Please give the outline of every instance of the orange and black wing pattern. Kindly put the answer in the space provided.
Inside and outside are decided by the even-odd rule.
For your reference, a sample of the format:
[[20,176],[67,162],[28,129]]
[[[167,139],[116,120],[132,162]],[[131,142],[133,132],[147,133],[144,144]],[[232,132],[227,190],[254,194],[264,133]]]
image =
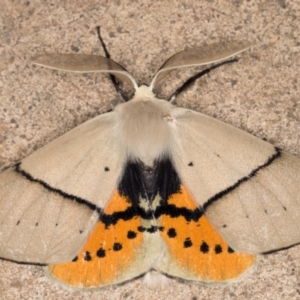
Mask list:
[[254,266],[257,260],[257,256],[235,252],[213,228],[204,214],[202,209],[196,205],[189,193],[181,181],[170,159],[163,159],[156,162],[155,168],[147,168],[140,162],[128,162],[116,190],[106,206],[99,214],[99,221],[80,253],[70,262],[48,266],[48,271],[52,277],[70,286],[81,288],[98,288],[109,285],[121,283],[137,277],[153,269],[168,275],[186,280],[214,283],[221,283],[237,279]]

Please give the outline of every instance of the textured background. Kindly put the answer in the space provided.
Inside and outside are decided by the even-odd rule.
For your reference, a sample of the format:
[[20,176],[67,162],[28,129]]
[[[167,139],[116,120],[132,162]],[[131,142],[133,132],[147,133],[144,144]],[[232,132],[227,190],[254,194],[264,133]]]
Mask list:
[[[240,55],[239,63],[222,67],[199,81],[178,99],[179,105],[194,109],[232,124],[291,152],[300,157],[300,109],[299,105],[300,45],[300,2],[279,0],[251,1],[206,0],[145,1],[97,1],[29,0],[13,1],[5,0],[1,2],[0,23],[0,49],[1,53],[0,66],[1,75],[0,82],[0,168],[11,165],[75,126],[111,108],[119,100],[106,75],[79,75],[62,73],[32,66],[28,62],[33,55],[47,53],[71,53],[104,54],[96,37],[95,25],[102,25],[102,33],[113,59],[121,63],[139,82],[148,83],[155,72],[169,56],[188,47],[230,39],[256,41],[259,45]],[[154,291],[144,288],[140,279],[121,286],[92,292],[70,290],[54,283],[45,276],[43,269],[37,266],[20,265],[0,260],[0,299],[187,299],[300,299],[300,245],[287,250],[264,256],[256,270],[240,282],[225,286],[206,286],[172,280],[170,288],[163,291]],[[170,95],[188,73],[180,71],[166,79],[156,92],[161,97]]]

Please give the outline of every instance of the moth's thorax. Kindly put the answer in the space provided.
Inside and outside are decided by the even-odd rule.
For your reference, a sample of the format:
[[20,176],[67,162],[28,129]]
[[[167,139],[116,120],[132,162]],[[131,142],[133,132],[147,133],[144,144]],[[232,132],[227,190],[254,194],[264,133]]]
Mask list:
[[168,153],[170,147],[172,142],[172,132],[171,128],[174,124],[173,119],[171,123],[170,111],[174,106],[165,100],[157,99],[151,91],[145,87],[142,87],[142,91],[138,90],[134,98],[130,101],[119,105],[115,108],[116,116],[116,121],[115,132],[117,140],[120,144],[121,151],[126,151],[126,155],[131,158],[143,160],[142,161],[147,165],[151,166],[154,160]]

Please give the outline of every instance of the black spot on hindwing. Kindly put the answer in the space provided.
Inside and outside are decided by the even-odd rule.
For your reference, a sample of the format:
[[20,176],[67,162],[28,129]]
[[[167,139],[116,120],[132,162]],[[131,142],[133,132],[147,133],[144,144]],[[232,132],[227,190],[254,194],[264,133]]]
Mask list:
[[228,246],[228,250],[227,248],[228,253],[234,253],[235,252],[232,248]]
[[91,261],[92,259],[92,258],[89,252],[87,250],[84,254],[84,260],[87,261]]
[[123,247],[122,246],[120,243],[114,243],[113,248],[114,251],[118,251],[122,250]]
[[106,253],[104,249],[102,248],[101,248],[97,250],[96,255],[100,258],[102,258],[106,256]]
[[175,238],[177,235],[175,228],[170,228],[167,233],[167,234],[169,237],[170,238]]
[[222,253],[222,246],[220,245],[215,245],[215,253],[218,254]]
[[183,244],[183,247],[186,248],[192,247],[193,244],[190,238],[186,238]]
[[206,242],[202,242],[202,244],[200,246],[200,251],[205,254],[206,253],[210,252],[209,251],[209,246]]
[[128,231],[127,236],[128,239],[133,239],[137,237],[137,233],[133,231],[129,230],[131,231]]
[[[125,197],[128,202],[132,205],[124,211],[116,212],[112,214],[102,214],[100,218],[101,220],[107,227],[118,222],[118,220],[129,220],[135,217],[140,217],[146,220],[157,219],[162,215],[168,215],[174,218],[181,216],[185,217],[187,221],[198,220],[202,214],[201,210],[198,209],[192,210],[182,207],[179,208],[175,205],[168,204],[168,200],[172,195],[181,191],[181,181],[175,169],[171,160],[167,158],[163,158],[163,159],[156,161],[153,168],[149,168],[139,161],[128,161],[125,166],[120,180],[118,186],[118,191],[121,196]],[[152,233],[160,229],[152,227],[146,229],[140,227],[136,229],[141,232],[146,231]],[[159,205],[154,208],[152,206],[152,202],[157,195],[159,195],[160,199]],[[144,199],[149,207],[141,206],[140,199]],[[131,232],[127,238],[131,238],[132,234]]]

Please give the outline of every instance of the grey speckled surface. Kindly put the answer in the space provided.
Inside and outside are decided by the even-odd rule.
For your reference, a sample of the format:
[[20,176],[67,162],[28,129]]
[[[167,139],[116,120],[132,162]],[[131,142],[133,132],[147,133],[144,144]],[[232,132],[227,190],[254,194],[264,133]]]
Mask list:
[[[239,63],[221,68],[199,81],[179,99],[180,105],[192,108],[225,121],[290,151],[300,157],[300,109],[299,105],[300,45],[300,2],[279,0],[267,1],[227,1],[223,0],[195,1],[186,0],[158,1],[51,1],[32,0],[12,1],[1,1],[0,23],[1,54],[0,67],[1,74],[0,83],[1,104],[0,111],[0,168],[11,165],[75,126],[108,109],[119,100],[105,75],[78,75],[61,73],[31,66],[27,61],[36,54],[49,53],[70,53],[103,54],[96,37],[95,26],[101,24],[103,36],[114,59],[123,64],[139,82],[149,82],[154,73],[167,57],[185,48],[221,40],[240,39],[259,42],[258,46],[241,55]],[[172,280],[170,287],[163,291],[152,291],[144,288],[139,279],[121,286],[93,292],[83,292],[66,289],[50,281],[40,267],[22,265],[0,260],[0,299],[164,299],[300,299],[300,245],[287,250],[264,256],[256,270],[240,282],[225,286],[204,286],[196,284],[182,283]],[[159,97],[170,94],[178,85],[185,72],[178,72],[165,80],[158,90]]]

